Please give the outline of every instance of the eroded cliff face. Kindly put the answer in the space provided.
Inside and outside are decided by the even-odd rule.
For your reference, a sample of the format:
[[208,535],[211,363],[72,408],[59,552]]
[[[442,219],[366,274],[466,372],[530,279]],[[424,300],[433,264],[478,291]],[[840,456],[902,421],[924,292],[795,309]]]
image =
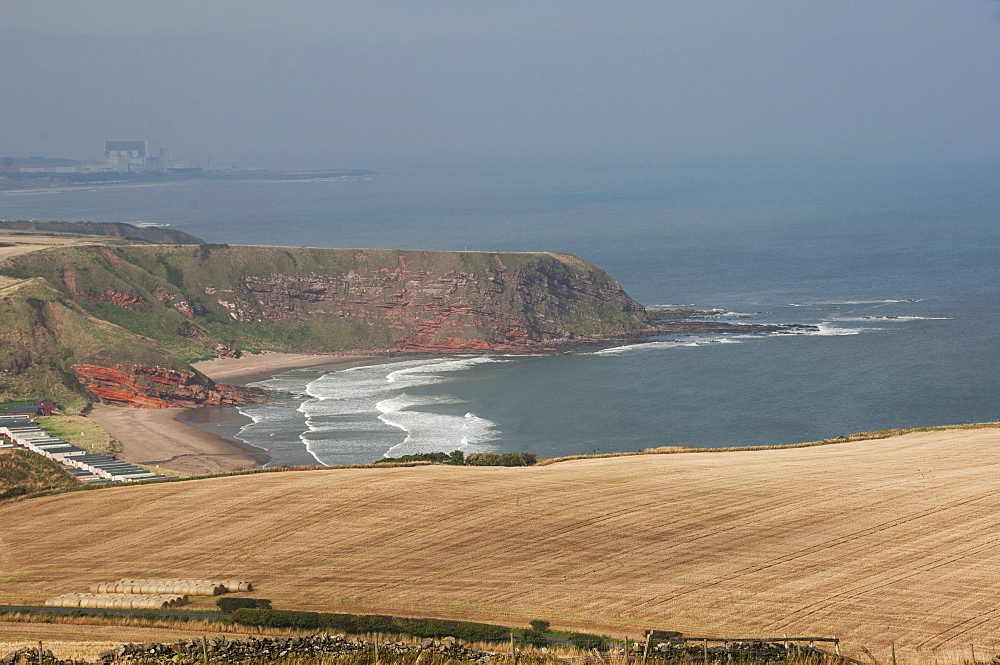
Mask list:
[[[91,351],[61,354],[63,365],[92,396],[108,402],[143,407],[239,403],[253,395],[213,383],[193,371],[184,361],[257,349],[294,352],[517,352],[544,349],[578,342],[639,337],[653,330],[643,307],[628,297],[617,282],[597,267],[572,256],[548,253],[433,252],[400,250],[364,250],[204,245],[196,246],[120,246],[60,248],[15,257],[2,268],[11,277],[42,277],[72,307],[106,324],[99,358]],[[139,361],[132,351],[139,342],[150,362]],[[121,346],[114,345],[114,330],[120,331]]]
[[[650,329],[643,307],[628,297],[617,282],[595,266],[568,255],[536,253],[430,252],[398,250],[351,250],[203,245],[197,248],[127,247],[78,248],[71,251],[44,252],[50,261],[20,268],[50,274],[50,279],[95,316],[111,317],[117,324],[155,339],[168,348],[215,349],[266,348],[282,351],[394,350],[411,352],[484,351],[511,352],[587,340],[623,337]],[[150,326],[145,316],[155,317],[159,325]]]
[[[496,267],[482,275],[463,270],[448,270],[441,273],[408,266],[403,256],[399,256],[396,269],[356,267],[340,274],[318,274],[292,275],[275,272],[240,277],[239,288],[222,289],[209,285],[204,288],[206,294],[214,296],[232,320],[243,323],[275,322],[290,323],[332,317],[390,328],[396,348],[408,352],[483,351],[517,351],[594,335],[622,333],[642,326],[645,310],[627,296],[615,280],[590,273],[572,274],[559,269],[563,266],[533,266],[531,270],[508,270],[497,254],[492,256]],[[597,305],[616,307],[623,319],[617,327],[601,318]],[[574,314],[571,320],[563,320],[568,312]]]
[[86,364],[73,364],[72,368],[80,384],[101,401],[111,404],[141,408],[189,407],[206,405],[223,406],[234,406],[261,400],[261,392],[222,384],[217,384],[191,371],[181,371],[137,364],[116,364],[112,366],[105,366]]

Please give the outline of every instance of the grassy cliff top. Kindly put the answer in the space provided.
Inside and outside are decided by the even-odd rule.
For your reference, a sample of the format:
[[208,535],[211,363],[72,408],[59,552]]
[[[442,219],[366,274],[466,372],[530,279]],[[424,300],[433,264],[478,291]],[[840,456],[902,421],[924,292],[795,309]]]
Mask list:
[[103,222],[76,222],[9,220],[0,220],[0,229],[40,233],[49,233],[91,235],[121,238],[132,241],[159,244],[201,244],[203,240],[179,230],[162,227],[141,227],[125,223]]
[[0,265],[0,274],[16,284],[0,291],[0,314],[7,321],[0,333],[0,398],[29,392],[67,398],[69,393],[83,395],[71,368],[79,364],[107,367],[125,362],[171,369],[190,369],[187,363],[242,351],[327,352],[349,351],[455,353],[514,352],[642,333],[650,328],[645,312],[605,271],[575,256],[549,252],[490,252],[312,248],[213,244],[183,245],[118,244],[75,244],[10,255]]

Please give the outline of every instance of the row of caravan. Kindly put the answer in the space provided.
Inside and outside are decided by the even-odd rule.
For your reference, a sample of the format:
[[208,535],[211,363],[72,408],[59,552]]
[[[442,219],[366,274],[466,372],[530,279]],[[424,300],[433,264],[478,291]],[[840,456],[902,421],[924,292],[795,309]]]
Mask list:
[[45,605],[57,607],[115,609],[142,609],[163,610],[175,608],[188,603],[187,596],[174,594],[154,594],[146,595],[103,593],[69,593],[46,600]]

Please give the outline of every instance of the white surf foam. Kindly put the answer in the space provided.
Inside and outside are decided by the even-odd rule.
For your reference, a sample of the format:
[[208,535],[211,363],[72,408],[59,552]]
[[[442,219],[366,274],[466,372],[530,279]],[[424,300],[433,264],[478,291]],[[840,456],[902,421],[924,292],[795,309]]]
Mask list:
[[838,321],[856,322],[869,321],[909,322],[912,321],[937,320],[953,320],[953,317],[908,316],[899,316],[886,315],[882,316],[839,317],[834,317],[833,320]]
[[639,352],[663,351],[671,349],[696,347],[714,344],[738,344],[743,339],[751,338],[751,335],[729,335],[723,336],[699,337],[695,336],[668,340],[662,340],[630,344],[603,349],[585,354],[599,356],[616,356]]
[[822,322],[815,325],[817,329],[795,329],[774,333],[774,335],[793,335],[816,336],[851,336],[879,329],[875,328],[851,328],[834,326],[829,322]]
[[730,311],[723,311],[713,316],[729,318],[747,318],[754,317],[760,315],[765,313],[763,312],[756,312],[750,313]]
[[381,413],[379,420],[404,432],[405,439],[384,452],[384,457],[393,457],[420,452],[463,450],[486,450],[483,445],[497,438],[497,424],[467,411],[463,416],[432,412],[420,409],[443,403],[453,403],[458,400],[418,398],[404,394],[380,402],[375,406]]
[[473,414],[456,415],[447,405],[463,403],[460,398],[428,395],[412,391],[416,388],[453,381],[462,372],[486,364],[510,362],[506,359],[488,356],[471,356],[457,358],[413,360],[350,368],[327,373],[299,388],[304,398],[297,409],[305,417],[306,429],[299,437],[308,450],[325,464],[355,453],[370,459],[380,455],[395,456],[420,452],[461,450],[473,451],[489,449],[488,443],[498,438],[498,424]]
[[923,302],[923,299],[912,298],[910,299],[892,299],[870,300],[848,300],[826,301],[809,302],[800,304],[793,303],[789,303],[790,306],[805,306],[809,305],[814,306],[852,305],[875,305],[886,304],[909,303],[916,303]]

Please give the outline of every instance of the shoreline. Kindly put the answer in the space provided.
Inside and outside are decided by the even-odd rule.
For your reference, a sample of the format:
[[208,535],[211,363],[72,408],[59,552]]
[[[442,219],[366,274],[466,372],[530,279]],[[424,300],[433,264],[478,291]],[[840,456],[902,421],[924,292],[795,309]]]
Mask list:
[[[118,439],[123,445],[122,459],[132,463],[154,466],[192,476],[209,475],[262,468],[273,459],[267,450],[249,444],[228,433],[213,431],[237,424],[241,416],[235,407],[206,406],[193,408],[141,409],[95,404],[87,416]],[[198,371],[219,382],[245,385],[289,370],[326,367],[339,369],[391,360],[383,354],[288,354],[274,351],[237,358],[217,358],[192,364]],[[577,459],[691,452],[733,452],[758,449],[776,449],[820,446],[870,438],[882,439],[908,430],[860,433],[835,439],[772,446],[712,448],[654,448],[637,451],[561,457],[545,460],[541,466]],[[935,429],[965,428],[975,425],[942,425]]]
[[119,458],[131,463],[161,468],[187,475],[208,475],[257,468],[271,460],[266,451],[188,426],[177,418],[187,410],[180,407],[161,409],[141,409],[101,404],[95,404],[87,417],[103,428],[122,443],[123,451]]
[[[213,407],[146,409],[94,404],[87,417],[106,430],[122,443],[123,451],[120,458],[127,462],[157,467],[187,475],[198,476],[261,468],[272,459],[266,450],[253,446],[231,436],[226,436],[197,427],[196,422],[218,422],[219,418],[205,417],[209,410],[222,409],[236,411],[236,407]],[[287,354],[273,351],[237,358],[217,358],[193,364],[196,369],[215,381],[240,385],[269,378],[276,374],[293,369],[332,366],[351,366],[379,360],[384,356],[355,354]]]
[[350,354],[305,354],[265,351],[259,354],[245,355],[238,358],[216,358],[192,363],[192,367],[214,381],[242,385],[267,378],[283,371],[312,367],[353,365],[371,362],[386,358],[384,355],[356,353]]

